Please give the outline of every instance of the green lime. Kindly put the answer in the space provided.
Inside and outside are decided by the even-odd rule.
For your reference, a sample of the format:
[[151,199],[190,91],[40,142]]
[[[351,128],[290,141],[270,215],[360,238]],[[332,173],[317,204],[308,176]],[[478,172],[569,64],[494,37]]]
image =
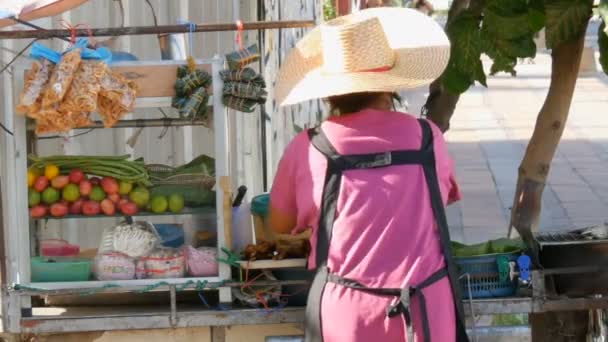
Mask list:
[[183,209],[185,205],[184,197],[182,195],[178,194],[172,194],[169,198],[169,202],[168,207],[169,205],[169,210],[173,213],[180,213]]
[[50,205],[56,203],[60,198],[60,192],[52,187],[47,187],[42,193],[42,200],[45,204]]
[[41,194],[35,190],[33,189],[29,189],[28,192],[28,203],[29,207],[33,207],[39,204],[40,204],[41,198]]
[[157,195],[152,198],[150,202],[150,207],[152,212],[158,214],[166,212],[169,204],[166,197],[165,197],[161,195]]
[[133,188],[133,184],[129,182],[120,181],[119,184],[119,194],[122,195],[128,195],[131,191]]
[[80,197],[80,190],[78,185],[69,183],[63,190],[62,195],[63,199],[69,202],[73,202],[77,201]]
[[92,189],[90,196],[89,196],[91,200],[98,202],[100,202],[106,198],[106,194],[100,186],[94,186]]
[[129,199],[133,202],[140,208],[145,208],[148,203],[150,199],[150,194],[148,190],[146,188],[142,187],[138,187],[129,193]]

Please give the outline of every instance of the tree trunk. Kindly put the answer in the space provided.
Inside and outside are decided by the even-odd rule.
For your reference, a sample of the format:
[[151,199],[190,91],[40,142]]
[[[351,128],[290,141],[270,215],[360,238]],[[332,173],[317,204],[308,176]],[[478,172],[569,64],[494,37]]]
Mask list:
[[[451,117],[452,117],[459,99],[459,95],[452,94],[448,92],[443,88],[441,78],[439,78],[432,83],[429,87],[429,95],[423,109],[423,114],[440,128],[443,133],[449,129]],[[481,13],[483,6],[484,0],[454,0],[449,10],[447,19],[446,28],[454,18],[464,10],[469,8],[476,12]]]
[[[509,235],[512,235],[514,227],[531,250],[531,256],[536,265],[540,265],[538,257],[538,249],[532,234],[538,230],[542,199],[542,195],[551,164],[566,123],[578,75],[585,38],[585,28],[580,37],[573,41],[564,43],[552,50],[552,70],[550,87],[544,103],[538,115],[533,134],[519,169],[518,181],[512,209]],[[537,342],[585,341],[588,319],[588,311],[554,312],[530,315],[530,323],[532,327],[532,341]]]
[[538,115],[533,134],[519,169],[518,181],[512,209],[510,228],[510,235],[514,227],[524,239],[531,238],[531,233],[537,231],[540,214],[542,194],[551,163],[564,129],[572,100],[578,74],[585,38],[585,29],[580,37],[575,40],[561,44],[552,50],[552,70],[550,87],[544,103]]

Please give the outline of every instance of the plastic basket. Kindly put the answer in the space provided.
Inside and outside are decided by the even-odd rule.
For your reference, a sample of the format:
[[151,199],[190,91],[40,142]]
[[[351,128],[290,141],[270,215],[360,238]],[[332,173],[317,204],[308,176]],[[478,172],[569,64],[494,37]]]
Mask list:
[[83,281],[89,280],[91,273],[91,260],[79,258],[70,258],[58,257],[54,258],[34,257],[31,260],[31,278],[33,282],[60,282]]
[[480,256],[454,258],[457,265],[461,276],[468,273],[469,277],[465,276],[461,277],[460,282],[463,298],[467,299],[469,296],[469,290],[468,285],[470,285],[470,291],[473,299],[506,297],[513,296],[517,289],[517,281],[511,281],[509,277],[501,281],[498,266],[498,257],[505,256],[511,261],[516,261],[517,257],[519,253],[505,253],[503,254],[496,254]]

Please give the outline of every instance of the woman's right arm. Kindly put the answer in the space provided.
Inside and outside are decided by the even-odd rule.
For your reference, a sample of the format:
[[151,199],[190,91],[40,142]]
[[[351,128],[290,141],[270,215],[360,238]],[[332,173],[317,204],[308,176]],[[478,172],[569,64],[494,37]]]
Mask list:
[[270,226],[275,233],[284,234],[290,233],[296,227],[297,221],[296,180],[296,165],[297,159],[294,157],[298,155],[296,151],[296,140],[294,139],[286,148],[280,161],[275,174],[270,196],[269,215],[269,220]]

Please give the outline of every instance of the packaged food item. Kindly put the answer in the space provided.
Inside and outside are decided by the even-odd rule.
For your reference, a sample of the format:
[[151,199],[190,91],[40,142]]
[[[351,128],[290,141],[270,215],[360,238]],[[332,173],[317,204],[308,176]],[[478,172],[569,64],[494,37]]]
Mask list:
[[234,70],[228,69],[220,71],[220,75],[221,79],[225,82],[250,82],[265,87],[265,82],[262,76],[253,70],[252,68],[247,67],[240,69]]
[[126,223],[119,224],[118,226],[107,229],[104,231],[101,244],[99,249],[99,253],[116,252],[122,253],[130,257],[135,258],[146,256],[152,252],[160,244],[160,240],[153,226],[146,222],[138,222],[130,224]]
[[74,128],[90,126],[92,122],[90,119],[90,113],[80,112],[63,112],[58,110],[51,109],[47,110],[42,110],[36,113],[36,134],[57,133],[66,132]]
[[188,72],[182,77],[177,79],[175,86],[176,94],[179,97],[191,95],[197,88],[202,87],[208,87],[211,83],[212,80],[211,75],[204,71],[199,69],[197,69],[192,72]]
[[179,113],[182,118],[204,118],[206,114],[207,110],[207,104],[209,99],[209,95],[204,87],[200,87],[192,94],[190,96],[182,108],[179,109]]
[[56,66],[51,74],[50,80],[43,93],[42,104],[42,109],[54,108],[62,101],[70,86],[77,70],[81,62],[81,49],[77,48],[63,55],[61,61]]
[[137,97],[138,88],[136,83],[132,81],[128,81],[122,76],[107,69],[103,76],[101,77],[100,82],[101,87],[97,103],[97,111],[101,116],[105,127],[111,127],[126,114],[132,111]]
[[98,254],[95,258],[93,268],[94,276],[99,280],[128,280],[135,279],[136,275],[136,263],[134,259],[124,254],[115,252],[108,252],[106,253]]
[[260,103],[264,103],[266,99],[267,93],[264,88],[260,85],[256,84],[252,82],[229,82],[224,84],[223,89],[223,95],[230,95],[246,99],[256,100],[260,102]]
[[19,97],[19,102],[16,108],[16,111],[21,114],[25,114],[38,112],[40,110],[41,102],[41,95],[45,86],[49,81],[54,67],[53,63],[45,59],[41,61],[35,61],[32,65],[31,70],[26,74],[24,87]]
[[186,246],[185,249],[187,263],[188,273],[190,276],[201,277],[218,275],[219,269],[217,258],[217,248],[211,247],[203,247],[195,248],[191,246]]
[[101,77],[105,74],[106,65],[102,62],[96,61],[83,61],[76,72],[71,85],[58,109],[64,112],[75,112],[79,113],[83,112],[88,113],[95,111],[97,107],[98,97],[101,88],[100,81]]
[[186,264],[186,260],[184,252],[180,249],[162,247],[155,250],[147,256],[140,258],[143,262],[144,269],[136,271],[140,274],[143,274],[145,278],[152,279],[175,278],[180,278],[185,276]]
[[226,60],[230,69],[239,69],[244,67],[247,65],[259,60],[260,56],[259,50],[257,44],[254,44],[246,48],[238,50],[233,52],[226,55]]

